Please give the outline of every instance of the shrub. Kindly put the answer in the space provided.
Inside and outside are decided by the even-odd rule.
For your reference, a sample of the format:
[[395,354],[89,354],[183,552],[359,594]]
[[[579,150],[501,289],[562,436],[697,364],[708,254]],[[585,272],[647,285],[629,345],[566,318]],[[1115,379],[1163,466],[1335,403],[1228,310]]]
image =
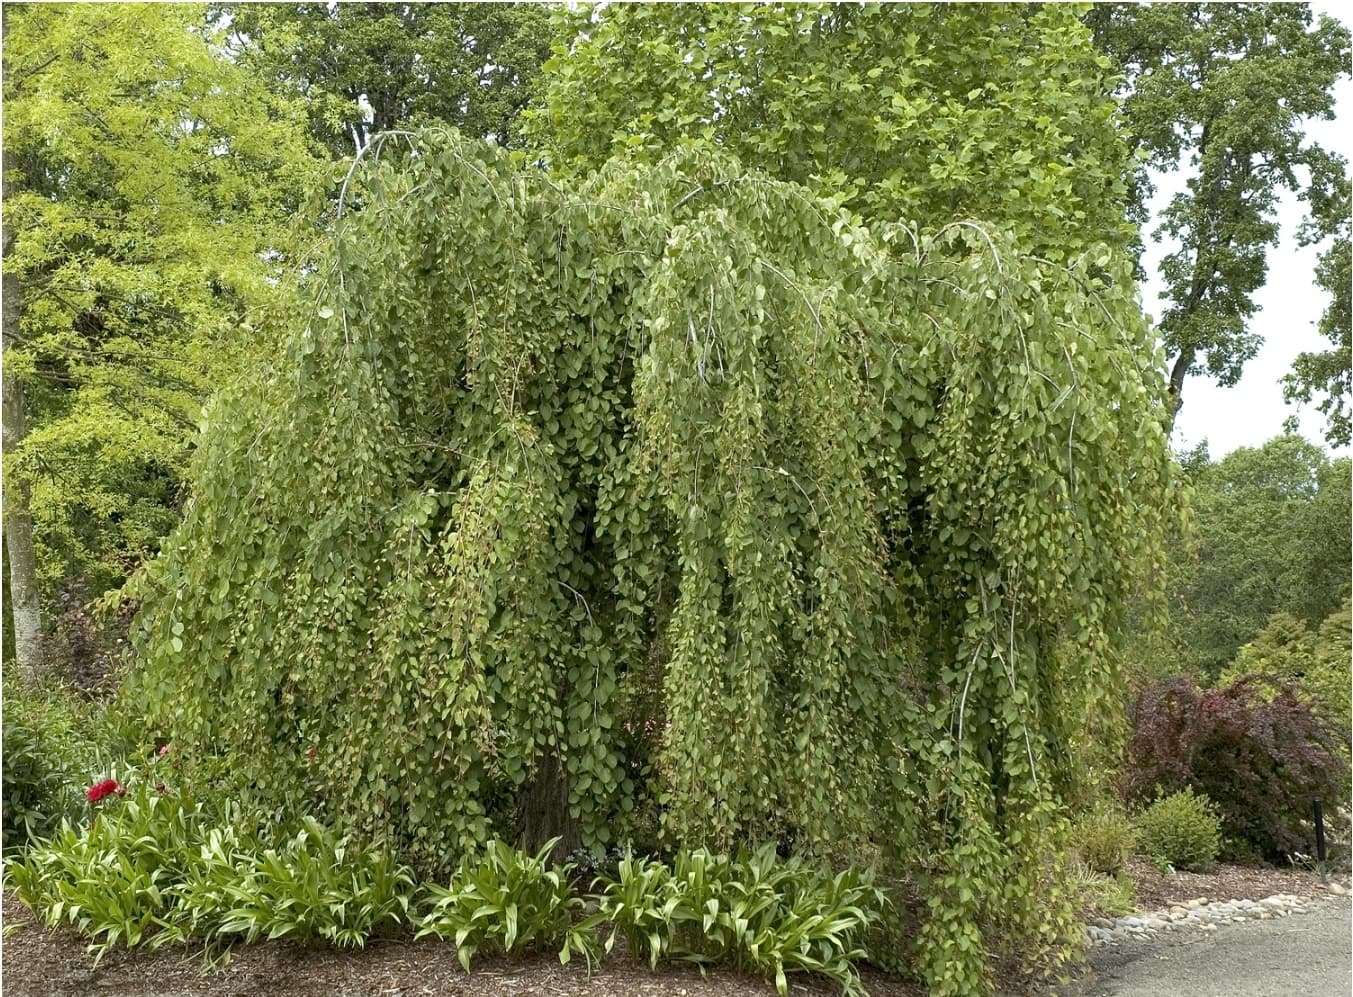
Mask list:
[[1113,876],[1122,870],[1135,847],[1135,829],[1131,820],[1118,806],[1102,800],[1077,820],[1073,826],[1071,843],[1076,859],[1090,870],[1104,876]]
[[460,962],[468,972],[473,954],[482,950],[508,953],[538,945],[558,946],[559,961],[566,964],[574,953],[585,955],[589,963],[598,954],[594,919],[574,925],[573,914],[582,909],[583,901],[571,893],[569,876],[572,866],[551,865],[547,859],[558,839],[552,839],[535,855],[517,851],[501,841],[492,841],[481,858],[466,856],[448,887],[430,886],[428,891],[433,899],[430,909],[418,921],[418,937],[433,935],[454,940]]
[[1141,691],[1130,713],[1131,730],[1122,787],[1128,800],[1146,803],[1159,793],[1174,793],[1190,787],[1214,801],[1229,833],[1269,860],[1279,860],[1295,851],[1313,852],[1308,821],[1312,797],[1322,796],[1331,814],[1349,797],[1337,731],[1297,697],[1292,687],[1262,676],[1248,676],[1224,688],[1200,691],[1189,678],[1180,677],[1153,684]]
[[1195,795],[1191,788],[1160,798],[1149,806],[1138,818],[1141,846],[1144,852],[1157,861],[1168,863],[1179,869],[1205,872],[1213,868],[1221,846],[1220,821],[1215,805],[1205,796]]
[[773,975],[778,993],[787,994],[787,972],[815,972],[829,977],[850,994],[861,990],[854,962],[867,954],[855,943],[879,918],[883,895],[864,877],[850,870],[832,877],[796,858],[781,859],[770,844],[752,853],[742,852],[731,858],[700,849],[679,852],[673,866],[625,857],[614,880],[600,879],[599,914],[614,926],[606,945],[608,952],[618,933],[636,956],[645,952],[652,967],[662,958],[704,963],[727,962],[743,970]]
[[1262,674],[1281,683],[1292,683],[1299,698],[1311,704],[1316,713],[1346,733],[1353,722],[1353,709],[1350,705],[1350,603],[1346,600],[1343,607],[1327,617],[1314,632],[1300,620],[1286,613],[1274,614],[1253,641],[1241,647],[1234,660],[1219,677],[1217,686],[1227,686],[1250,674]]
[[7,715],[3,724],[3,828],[0,839],[5,853],[49,832],[60,808],[59,799],[63,782],[62,773],[55,766],[40,731],[21,719],[12,719]]
[[78,821],[85,812],[83,792],[93,774],[108,766],[107,733],[102,704],[82,701],[63,687],[35,688],[7,677],[4,681],[3,762],[3,844],[6,852],[53,832],[65,820]]

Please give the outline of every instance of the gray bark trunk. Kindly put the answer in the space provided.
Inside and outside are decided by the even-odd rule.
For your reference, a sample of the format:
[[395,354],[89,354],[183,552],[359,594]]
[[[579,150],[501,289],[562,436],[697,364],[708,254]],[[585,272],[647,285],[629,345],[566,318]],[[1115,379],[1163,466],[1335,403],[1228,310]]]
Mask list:
[[[34,681],[40,680],[45,672],[41,641],[41,615],[31,516],[29,483],[12,472],[11,457],[26,435],[26,424],[23,385],[10,374],[9,351],[18,340],[21,311],[20,287],[18,277],[6,268],[0,287],[3,321],[0,331],[0,346],[3,350],[3,374],[0,385],[3,395],[3,533],[9,569],[9,604],[15,644],[15,663],[22,674]],[[3,224],[0,234],[4,255],[8,258],[15,235],[9,224],[8,208],[12,157],[7,146],[3,154],[3,183],[0,187],[0,199],[4,201]],[[0,38],[7,34],[7,18],[0,21]]]
[[[29,505],[30,491],[28,482],[12,473],[10,457],[25,435],[24,396],[22,385],[5,370],[3,377],[3,452],[5,460],[4,477],[4,538],[9,570],[9,604],[15,644],[15,663],[22,674],[31,680],[38,681],[46,674],[41,643],[41,619],[38,583],[33,540],[33,528]],[[4,276],[4,337],[7,351],[12,332],[11,318],[17,323],[17,304],[10,274]]]

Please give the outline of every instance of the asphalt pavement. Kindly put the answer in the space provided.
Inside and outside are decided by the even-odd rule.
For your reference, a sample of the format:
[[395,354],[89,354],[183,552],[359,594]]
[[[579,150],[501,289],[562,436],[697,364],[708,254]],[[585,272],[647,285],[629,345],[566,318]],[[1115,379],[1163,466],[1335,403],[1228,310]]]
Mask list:
[[1296,997],[1342,997],[1353,994],[1353,907],[1347,898],[1329,898],[1310,911],[1274,920],[1251,920],[1223,925],[1216,932],[1175,931],[1142,941],[1132,941],[1096,948],[1091,957],[1091,973],[1076,985],[1060,989],[1059,994],[1083,997]]

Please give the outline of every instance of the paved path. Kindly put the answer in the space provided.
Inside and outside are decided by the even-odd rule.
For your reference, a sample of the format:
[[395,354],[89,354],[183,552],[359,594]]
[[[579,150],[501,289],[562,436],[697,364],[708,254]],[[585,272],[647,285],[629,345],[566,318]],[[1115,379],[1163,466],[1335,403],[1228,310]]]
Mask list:
[[1353,992],[1353,908],[1347,899],[1330,899],[1309,912],[1269,921],[1249,921],[1225,925],[1213,933],[1175,931],[1150,939],[1097,948],[1090,959],[1094,973],[1079,984],[1060,992],[1088,997],[1306,997],[1342,997]]

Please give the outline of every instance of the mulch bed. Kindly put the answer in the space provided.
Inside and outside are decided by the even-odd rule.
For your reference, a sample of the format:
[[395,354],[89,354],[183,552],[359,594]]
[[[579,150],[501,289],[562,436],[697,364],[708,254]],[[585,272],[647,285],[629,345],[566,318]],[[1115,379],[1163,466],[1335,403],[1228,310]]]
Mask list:
[[1128,863],[1127,871],[1135,884],[1134,903],[1142,910],[1158,910],[1196,898],[1215,900],[1258,900],[1278,894],[1290,894],[1303,897],[1325,895],[1317,875],[1310,871],[1219,864],[1213,872],[1205,874],[1177,871],[1168,875],[1161,873],[1149,859],[1135,855]]
[[[372,942],[365,950],[353,951],[271,942],[237,947],[225,968],[204,973],[200,949],[167,947],[156,951],[115,949],[95,967],[82,939],[70,932],[46,930],[21,903],[7,893],[3,896],[3,924],[21,926],[3,940],[3,992],[6,997],[39,997],[211,995],[215,997],[407,997],[426,995],[513,997],[530,994],[571,997],[775,997],[773,983],[715,968],[703,976],[696,967],[662,966],[655,972],[614,957],[588,974],[585,965],[563,966],[550,954],[512,960],[477,959],[468,975],[461,969],[450,944],[436,940]],[[903,980],[866,969],[863,982],[874,997],[922,997],[924,991]],[[825,980],[790,976],[790,994],[818,997],[840,993]]]
[[[512,997],[529,994],[568,997],[770,997],[776,993],[770,982],[715,968],[702,975],[696,967],[662,966],[656,972],[614,956],[589,974],[584,965],[561,966],[551,954],[512,960],[479,959],[469,975],[460,968],[451,945],[435,940],[374,942],[364,950],[350,951],[272,942],[237,947],[225,968],[204,972],[201,949],[177,947],[151,951],[114,949],[95,967],[82,939],[70,932],[45,930],[22,904],[6,892],[3,896],[3,993],[9,997],[38,997],[210,995],[214,997],[398,997],[429,995]],[[1134,858],[1127,869],[1136,884],[1135,902],[1143,910],[1155,910],[1192,899],[1259,899],[1279,893],[1318,897],[1324,893],[1315,874],[1309,872],[1223,865],[1210,875],[1182,872],[1164,876],[1146,859]],[[908,981],[866,968],[862,980],[875,997],[922,997],[924,991]],[[791,995],[828,995],[840,992],[824,979],[790,976]],[[1001,992],[1017,990],[1018,980],[1001,979]]]

